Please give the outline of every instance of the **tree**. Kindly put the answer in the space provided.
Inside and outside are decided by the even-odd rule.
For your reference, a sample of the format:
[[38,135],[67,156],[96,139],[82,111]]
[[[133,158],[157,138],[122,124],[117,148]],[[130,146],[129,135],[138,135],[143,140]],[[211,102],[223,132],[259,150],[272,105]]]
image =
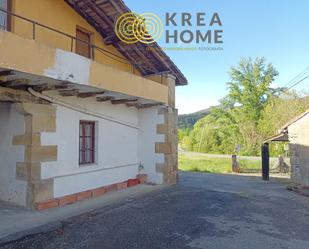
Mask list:
[[290,92],[286,91],[279,96],[271,96],[267,104],[263,110],[259,124],[259,130],[263,137],[265,139],[277,133],[278,129],[280,128],[291,119],[305,111],[309,108],[309,97],[304,97],[300,96],[295,92]]
[[257,124],[258,120],[260,119],[261,113],[266,103],[269,98],[276,90],[271,87],[271,83],[278,74],[277,70],[270,64],[266,65],[265,58],[256,58],[254,61],[250,58],[242,58],[238,66],[231,68],[230,75],[231,80],[228,84],[229,92],[227,96],[227,100],[233,107],[240,106],[239,111],[242,116],[247,120],[253,121]]
[[[181,134],[186,148],[201,152],[230,154],[235,152],[235,145],[241,144],[241,155],[259,155],[262,141],[271,136],[277,133],[278,129],[292,118],[301,113],[309,108],[309,96],[305,97],[281,88],[274,89],[271,85],[278,73],[272,65],[266,63],[264,58],[258,58],[254,60],[250,59],[241,59],[239,65],[231,68],[230,75],[231,80],[228,84],[228,94],[220,101],[220,105],[211,109],[210,114],[203,118],[197,121],[192,130],[185,134]],[[271,151],[272,155],[277,155],[283,152],[283,143],[271,147]]]
[[238,66],[231,68],[230,75],[231,80],[228,84],[229,93],[222,102],[226,104],[224,105],[229,107],[228,111],[234,110],[231,114],[235,123],[237,123],[239,134],[241,138],[239,140],[243,143],[244,153],[251,155],[258,154],[260,149],[260,144],[262,140],[262,136],[259,134],[258,127],[262,112],[271,96],[277,91],[271,87],[271,84],[278,74],[277,70],[270,64],[266,64],[265,58],[257,58],[253,60],[250,58],[246,59],[242,58]]

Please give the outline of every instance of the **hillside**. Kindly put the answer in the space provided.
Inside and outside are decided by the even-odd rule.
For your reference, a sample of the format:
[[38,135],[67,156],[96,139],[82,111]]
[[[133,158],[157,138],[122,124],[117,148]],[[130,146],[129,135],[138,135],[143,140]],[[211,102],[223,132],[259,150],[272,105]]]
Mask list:
[[206,116],[210,113],[211,107],[210,108],[204,109],[197,112],[192,113],[188,114],[179,115],[178,118],[178,128],[181,129],[188,128],[192,128],[197,121],[202,118]]

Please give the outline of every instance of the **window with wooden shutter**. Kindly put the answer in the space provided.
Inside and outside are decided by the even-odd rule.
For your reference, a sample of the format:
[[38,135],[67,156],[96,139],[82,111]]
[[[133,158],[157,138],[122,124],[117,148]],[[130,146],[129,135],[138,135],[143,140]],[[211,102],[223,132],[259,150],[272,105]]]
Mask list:
[[92,58],[91,39],[91,33],[84,29],[79,27],[77,27],[76,30],[76,39],[77,37],[76,44],[76,53],[80,55],[88,58]]

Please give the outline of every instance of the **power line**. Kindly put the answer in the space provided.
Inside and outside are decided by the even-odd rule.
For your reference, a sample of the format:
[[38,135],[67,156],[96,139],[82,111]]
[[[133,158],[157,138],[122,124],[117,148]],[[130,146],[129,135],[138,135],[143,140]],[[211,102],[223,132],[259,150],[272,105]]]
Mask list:
[[288,88],[286,89],[289,90],[299,84],[306,79],[309,78],[309,75],[305,77],[294,84]]
[[294,84],[294,82],[298,80],[300,78],[307,73],[307,70],[309,73],[309,66],[306,68],[300,73],[293,78],[286,84],[282,87],[286,88],[291,87],[288,85]]

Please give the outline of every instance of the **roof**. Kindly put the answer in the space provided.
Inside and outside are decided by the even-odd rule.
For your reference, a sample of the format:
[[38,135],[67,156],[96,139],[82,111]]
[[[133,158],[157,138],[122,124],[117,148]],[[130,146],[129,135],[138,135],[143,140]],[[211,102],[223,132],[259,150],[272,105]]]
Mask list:
[[288,134],[282,133],[275,135],[263,141],[263,143],[274,142],[287,142],[289,141]]
[[309,114],[309,109],[307,110],[303,113],[295,117],[288,122],[283,126],[282,125],[281,131],[282,131],[286,130],[289,126],[296,122],[308,114]]
[[104,40],[105,44],[112,45],[133,65],[140,71],[143,76],[166,73],[170,73],[176,77],[176,85],[187,85],[187,79],[180,70],[157,43],[145,44],[140,42],[133,44],[126,44],[120,41],[114,31],[114,23],[117,18],[124,13],[131,12],[131,11],[122,0],[65,0],[68,4],[84,18],[100,33]]
[[307,110],[301,114],[295,117],[288,122],[283,126],[281,128],[279,131],[279,134],[273,136],[269,138],[262,142],[265,143],[275,141],[283,142],[288,141],[289,141],[287,129],[288,127],[302,118],[308,114],[309,114],[309,109]]

